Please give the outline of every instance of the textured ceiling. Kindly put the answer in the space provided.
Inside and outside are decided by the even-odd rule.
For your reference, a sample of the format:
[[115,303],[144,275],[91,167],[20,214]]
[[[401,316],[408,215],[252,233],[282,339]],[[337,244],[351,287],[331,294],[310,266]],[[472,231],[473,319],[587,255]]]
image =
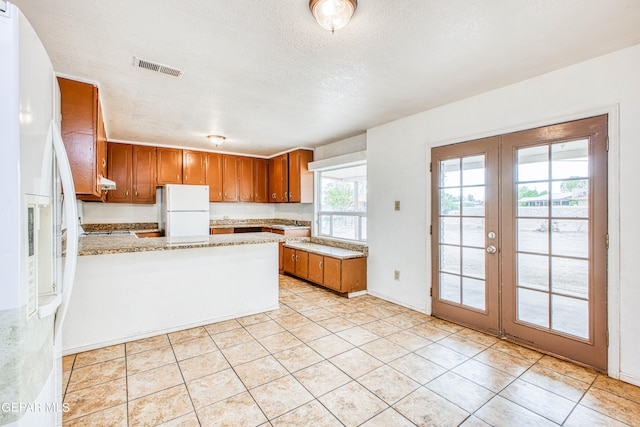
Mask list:
[[[15,0],[40,35],[58,73],[99,83],[109,139],[211,150],[206,134],[223,134],[229,139],[219,150],[267,156],[297,146],[311,147],[348,137],[395,119],[493,89],[619,49],[640,43],[640,0],[361,0],[350,24],[333,35],[317,26],[309,11],[307,0],[193,0],[186,2],[163,0]],[[185,70],[181,79],[133,67],[133,55]]]

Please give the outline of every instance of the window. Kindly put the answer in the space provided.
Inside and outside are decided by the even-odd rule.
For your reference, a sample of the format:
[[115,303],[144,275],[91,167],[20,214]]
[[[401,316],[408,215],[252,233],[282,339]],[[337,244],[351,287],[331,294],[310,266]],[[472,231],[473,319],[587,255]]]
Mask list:
[[358,241],[366,241],[367,182],[366,177],[366,164],[338,168],[317,172],[319,176],[317,214],[317,228],[315,233],[319,236]]

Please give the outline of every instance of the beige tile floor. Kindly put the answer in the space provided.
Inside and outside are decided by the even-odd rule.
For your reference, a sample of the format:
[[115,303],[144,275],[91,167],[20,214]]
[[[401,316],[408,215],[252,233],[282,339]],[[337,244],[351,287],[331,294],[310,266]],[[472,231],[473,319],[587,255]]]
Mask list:
[[280,310],[140,340],[64,357],[64,400],[71,410],[64,414],[64,426],[314,426],[495,426],[548,425],[582,426],[640,425],[640,388],[608,378],[598,373],[366,295],[348,300],[293,278],[280,276]]

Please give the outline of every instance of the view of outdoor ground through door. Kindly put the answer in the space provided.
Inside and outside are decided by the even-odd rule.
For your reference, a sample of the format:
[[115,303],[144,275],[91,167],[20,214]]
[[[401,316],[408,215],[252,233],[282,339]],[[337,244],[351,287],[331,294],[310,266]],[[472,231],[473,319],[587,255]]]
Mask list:
[[[434,200],[433,264],[433,314],[505,337],[606,371],[606,140],[607,116],[598,117],[432,149]],[[495,145],[501,162],[492,163],[484,160]],[[495,313],[495,323],[485,321]],[[499,199],[491,194],[497,191],[502,195]],[[484,157],[473,153],[485,151]],[[487,183],[496,181],[494,189]]]

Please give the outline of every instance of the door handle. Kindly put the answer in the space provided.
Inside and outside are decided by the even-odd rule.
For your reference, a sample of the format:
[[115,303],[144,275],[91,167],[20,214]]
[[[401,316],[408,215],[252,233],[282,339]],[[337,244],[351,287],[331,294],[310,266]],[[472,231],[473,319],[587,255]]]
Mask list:
[[491,245],[486,248],[487,253],[491,254],[495,254],[497,252],[497,248],[495,246]]

